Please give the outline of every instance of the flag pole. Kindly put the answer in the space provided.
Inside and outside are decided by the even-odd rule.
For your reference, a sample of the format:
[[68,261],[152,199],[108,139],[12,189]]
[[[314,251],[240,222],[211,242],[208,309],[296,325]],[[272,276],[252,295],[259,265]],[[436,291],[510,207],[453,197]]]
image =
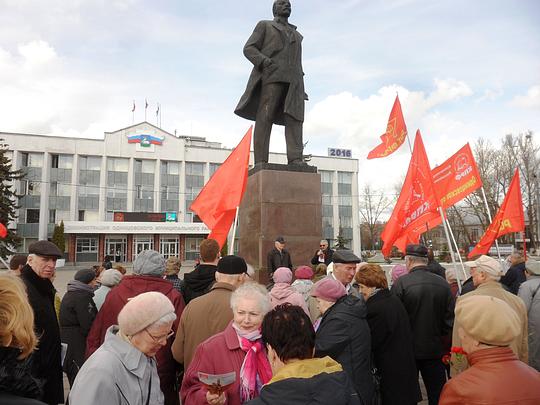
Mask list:
[[455,238],[449,222],[448,218],[446,218],[446,222],[449,230],[450,235],[457,253],[462,268],[462,272],[464,276],[464,281],[467,277],[467,275],[465,271],[465,267],[460,254],[459,251],[459,247]]
[[234,244],[236,233],[237,224],[239,212],[239,206],[237,206],[236,209],[235,219],[233,225],[232,239],[230,244],[229,247],[229,255],[233,255],[234,251]]
[[[486,196],[485,191],[483,185],[482,185],[481,189],[483,198],[487,212],[490,223],[492,223],[492,218],[490,210],[488,205]],[[501,257],[498,242],[496,238],[495,241],[496,249],[499,261],[501,261]]]
[[453,266],[456,276],[456,280],[458,283],[458,288],[460,294],[461,292],[462,287],[461,285],[461,281],[458,274],[456,261],[455,258],[452,244],[451,243],[448,230],[446,224],[445,218],[442,207],[440,205],[438,208],[442,221],[447,241],[449,249],[451,256]]

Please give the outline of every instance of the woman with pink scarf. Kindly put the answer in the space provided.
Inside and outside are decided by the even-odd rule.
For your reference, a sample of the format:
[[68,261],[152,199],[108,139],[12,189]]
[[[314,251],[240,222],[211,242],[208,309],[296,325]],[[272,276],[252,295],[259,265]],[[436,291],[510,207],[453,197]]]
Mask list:
[[[261,339],[260,329],[264,316],[271,308],[270,298],[264,286],[256,283],[246,283],[236,289],[231,296],[231,306],[234,317],[224,331],[211,337],[197,347],[194,357],[185,374],[181,389],[181,396],[183,405],[240,405],[258,396],[261,388],[272,378],[271,368],[266,355],[266,351]],[[219,395],[210,393],[207,388],[199,379],[199,372],[216,375],[234,372],[236,376],[235,382],[230,385]]]

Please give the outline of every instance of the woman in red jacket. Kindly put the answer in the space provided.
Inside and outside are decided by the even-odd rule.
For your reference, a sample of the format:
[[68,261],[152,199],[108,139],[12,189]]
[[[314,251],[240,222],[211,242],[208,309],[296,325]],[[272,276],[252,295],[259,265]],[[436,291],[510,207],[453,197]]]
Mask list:
[[[211,337],[199,345],[184,377],[181,389],[182,403],[186,405],[239,405],[259,395],[260,390],[270,379],[272,375],[270,365],[266,356],[266,351],[262,342],[260,329],[263,318],[270,309],[271,305],[267,291],[264,286],[256,283],[246,283],[236,289],[231,296],[231,307],[233,311],[234,318],[224,331]],[[210,393],[207,388],[199,379],[199,372],[216,375],[235,372],[235,381],[224,390],[220,395]]]

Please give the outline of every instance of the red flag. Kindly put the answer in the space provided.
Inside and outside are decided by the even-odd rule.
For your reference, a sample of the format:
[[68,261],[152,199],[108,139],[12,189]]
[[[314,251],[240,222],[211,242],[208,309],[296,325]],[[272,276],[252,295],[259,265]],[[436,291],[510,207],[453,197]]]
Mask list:
[[251,126],[241,141],[231,153],[224,163],[219,167],[211,178],[206,184],[189,208],[196,213],[211,231],[209,238],[215,239],[222,248],[235,217],[237,207],[239,206],[247,185],[248,169],[252,131]]
[[491,246],[497,238],[508,233],[524,231],[525,227],[523,207],[518,168],[516,169],[514,176],[511,182],[506,196],[492,222],[476,246],[468,255],[469,258],[482,254],[487,254]]
[[417,131],[412,155],[407,174],[399,197],[392,214],[380,237],[384,242],[382,252],[387,257],[390,253],[393,245],[397,246],[402,252],[408,243],[417,243],[421,234],[427,230],[429,223],[436,219],[439,215],[437,211],[438,204],[433,185],[429,163],[421,137],[420,131]]
[[0,238],[3,239],[7,236],[8,232],[8,231],[5,225],[1,223],[0,224]]
[[442,208],[445,209],[452,206],[483,185],[469,144],[468,143],[442,164],[432,170],[433,182],[437,196],[439,196]]
[[407,135],[407,130],[401,108],[401,105],[397,95],[389,117],[386,132],[380,136],[382,143],[369,152],[367,159],[381,158],[389,155],[398,149],[403,143]]

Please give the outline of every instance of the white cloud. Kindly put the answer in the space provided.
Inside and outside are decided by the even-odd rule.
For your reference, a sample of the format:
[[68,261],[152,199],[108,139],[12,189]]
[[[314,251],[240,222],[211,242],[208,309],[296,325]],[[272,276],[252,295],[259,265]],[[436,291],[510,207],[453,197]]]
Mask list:
[[519,107],[528,108],[540,108],[540,85],[536,85],[529,88],[526,95],[521,95],[517,96],[512,100],[512,104],[513,104]]
[[53,47],[52,47],[46,42],[42,40],[35,40],[28,43],[19,45],[18,48],[19,53],[24,59],[24,63],[27,68],[38,67],[41,65],[47,64],[55,59],[57,55]]

